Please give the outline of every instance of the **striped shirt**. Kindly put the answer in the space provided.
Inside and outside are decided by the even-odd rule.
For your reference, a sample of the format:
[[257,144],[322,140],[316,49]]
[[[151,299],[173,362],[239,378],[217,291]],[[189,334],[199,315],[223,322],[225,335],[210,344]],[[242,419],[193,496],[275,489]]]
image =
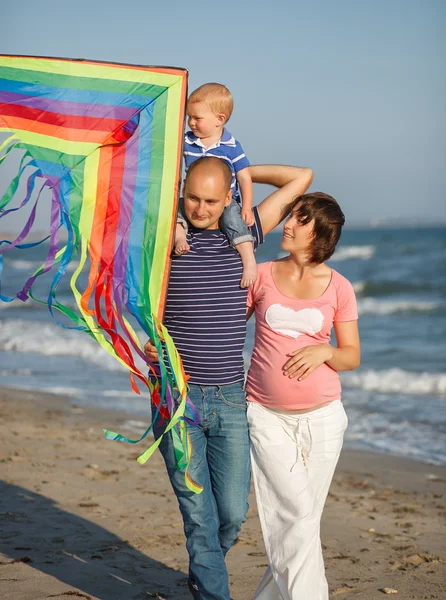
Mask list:
[[[187,238],[190,248],[189,252],[181,256],[173,256],[165,309],[164,323],[173,339],[182,359],[185,372],[190,376],[189,383],[200,385],[227,385],[244,380],[244,370],[243,351],[246,333],[246,311],[247,289],[241,289],[242,263],[239,254],[230,245],[225,235],[219,230],[200,230],[190,226]],[[254,208],[255,223],[251,229],[257,245],[263,242],[263,233],[257,208]]]
[[226,162],[232,171],[232,176],[231,189],[233,193],[233,198],[240,202],[236,176],[238,172],[250,166],[249,160],[247,158],[240,143],[224,128],[221,138],[211,146],[207,148],[203,145],[200,139],[191,132],[186,132],[184,140],[184,157],[186,173],[190,165],[195,161],[205,156],[214,156],[220,158]]

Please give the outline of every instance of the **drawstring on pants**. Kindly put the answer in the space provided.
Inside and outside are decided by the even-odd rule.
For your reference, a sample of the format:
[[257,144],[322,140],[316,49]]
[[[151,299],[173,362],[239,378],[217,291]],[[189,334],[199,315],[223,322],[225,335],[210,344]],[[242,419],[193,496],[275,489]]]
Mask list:
[[[299,455],[301,455],[303,464],[307,471],[306,459],[309,458],[312,447],[312,433],[311,429],[310,420],[308,417],[299,417],[297,420],[297,424],[295,432],[295,437],[293,437],[288,433],[287,429],[284,429],[285,433],[295,442],[296,446],[296,459],[290,470],[291,473],[299,460]],[[301,426],[302,422],[306,424],[310,442],[308,451],[305,455],[302,449],[303,445],[302,430]]]

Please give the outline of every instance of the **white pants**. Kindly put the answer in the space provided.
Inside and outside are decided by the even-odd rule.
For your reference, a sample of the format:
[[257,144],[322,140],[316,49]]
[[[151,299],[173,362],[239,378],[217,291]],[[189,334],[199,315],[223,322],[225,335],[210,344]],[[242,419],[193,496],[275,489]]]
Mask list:
[[337,400],[320,409],[302,414],[289,414],[274,412],[254,402],[248,403],[248,419],[250,431],[252,468],[259,514],[269,565],[254,597],[255,600],[328,600],[328,586],[325,574],[320,537],[320,520],[329,488],[339,457],[348,420],[341,400]]

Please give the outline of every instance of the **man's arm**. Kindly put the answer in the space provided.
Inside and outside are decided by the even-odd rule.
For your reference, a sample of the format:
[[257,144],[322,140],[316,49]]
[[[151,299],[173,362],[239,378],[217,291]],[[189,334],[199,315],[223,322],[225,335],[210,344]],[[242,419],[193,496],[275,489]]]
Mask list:
[[280,223],[283,218],[283,213],[287,205],[291,204],[297,196],[304,194],[312,182],[313,175],[311,169],[281,165],[254,165],[249,167],[250,174],[253,182],[271,185],[279,188],[271,194],[257,206],[264,235],[268,234],[271,231]]

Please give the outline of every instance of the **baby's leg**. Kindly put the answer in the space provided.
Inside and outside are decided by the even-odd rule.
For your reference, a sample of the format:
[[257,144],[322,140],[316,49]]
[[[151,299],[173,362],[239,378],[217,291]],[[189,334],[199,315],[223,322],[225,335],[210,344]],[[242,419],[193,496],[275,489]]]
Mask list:
[[190,250],[190,246],[187,242],[186,231],[184,227],[180,221],[176,222],[175,238],[174,247],[174,251],[176,255],[181,255],[186,253]]
[[254,255],[253,237],[250,229],[242,218],[239,204],[233,199],[231,204],[226,208],[221,219],[221,227],[230,242],[237,250],[242,258],[243,272],[240,287],[248,287],[256,281],[257,277],[257,267]]
[[180,198],[175,234],[174,247],[174,251],[176,255],[181,255],[186,253],[190,250],[190,246],[187,242],[187,222],[184,215],[183,200],[184,199]]
[[254,253],[253,243],[248,241],[235,244],[235,247],[239,253],[241,257],[243,266],[243,272],[240,286],[244,288],[254,284],[257,279],[257,266],[255,258]]

